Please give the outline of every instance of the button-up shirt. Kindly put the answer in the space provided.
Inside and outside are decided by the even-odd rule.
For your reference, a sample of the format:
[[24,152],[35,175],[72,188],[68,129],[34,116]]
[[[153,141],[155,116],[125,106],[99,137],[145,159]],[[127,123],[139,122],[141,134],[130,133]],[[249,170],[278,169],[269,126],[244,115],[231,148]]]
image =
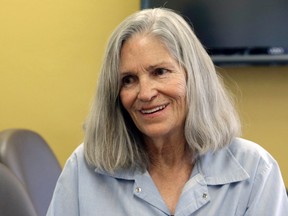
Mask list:
[[[215,152],[210,152],[199,157],[194,167],[190,178],[185,185],[176,207],[174,216],[241,216],[288,216],[288,201],[284,185],[278,165],[271,155],[257,144],[237,137],[229,146]],[[85,216],[160,216],[171,215],[152,179],[148,172],[141,172],[125,170],[111,174],[87,165],[84,156],[83,145],[80,145],[69,158],[57,183],[47,216],[74,216],[78,215]]]

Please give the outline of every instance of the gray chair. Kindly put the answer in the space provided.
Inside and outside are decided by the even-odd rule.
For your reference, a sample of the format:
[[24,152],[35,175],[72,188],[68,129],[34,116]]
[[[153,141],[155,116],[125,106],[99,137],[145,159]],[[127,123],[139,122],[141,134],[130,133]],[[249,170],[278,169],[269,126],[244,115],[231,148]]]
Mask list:
[[0,215],[3,216],[37,216],[33,205],[27,192],[21,183],[18,179],[7,167],[0,163]]
[[40,135],[30,130],[22,129],[9,129],[4,131],[0,132],[0,162],[7,166],[11,172],[15,174],[27,191],[38,216],[45,216],[49,206],[56,183],[61,171],[61,167],[49,146]]

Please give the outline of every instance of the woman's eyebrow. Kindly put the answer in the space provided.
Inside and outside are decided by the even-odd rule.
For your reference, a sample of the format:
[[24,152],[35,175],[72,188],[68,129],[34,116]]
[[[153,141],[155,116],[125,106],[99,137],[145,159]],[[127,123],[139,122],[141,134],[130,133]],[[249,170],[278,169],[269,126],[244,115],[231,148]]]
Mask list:
[[158,68],[164,67],[167,68],[174,68],[173,64],[171,62],[163,61],[164,62],[160,62],[156,64],[148,66],[148,67],[144,69],[147,71],[152,71]]
[[131,72],[127,71],[123,71],[121,72],[120,70],[120,78],[122,78],[128,75],[134,74]]

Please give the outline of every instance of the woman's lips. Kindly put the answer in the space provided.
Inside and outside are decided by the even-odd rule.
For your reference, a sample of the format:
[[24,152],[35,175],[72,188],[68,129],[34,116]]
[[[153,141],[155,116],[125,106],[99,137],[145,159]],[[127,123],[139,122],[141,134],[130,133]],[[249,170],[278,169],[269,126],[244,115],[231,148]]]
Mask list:
[[166,108],[168,106],[166,105],[162,105],[148,109],[142,109],[139,111],[143,114],[151,114],[157,112]]

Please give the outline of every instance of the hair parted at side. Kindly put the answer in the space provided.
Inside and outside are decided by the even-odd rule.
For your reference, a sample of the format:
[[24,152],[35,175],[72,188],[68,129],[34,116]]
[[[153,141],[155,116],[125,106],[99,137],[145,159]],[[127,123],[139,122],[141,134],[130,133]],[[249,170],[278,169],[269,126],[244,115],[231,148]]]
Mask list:
[[101,70],[98,81],[96,95],[85,125],[84,150],[86,159],[89,164],[108,172],[112,172],[123,169],[139,169],[144,170],[148,164],[148,155],[142,142],[141,135],[129,116],[122,106],[119,97],[120,86],[121,88],[119,69],[121,48],[128,39],[135,34],[149,34],[155,36],[167,47],[171,54],[187,72],[187,100],[188,112],[185,124],[185,137],[190,149],[196,156],[211,150],[215,151],[229,144],[233,138],[240,135],[240,124],[238,116],[231,99],[224,89],[221,79],[217,74],[214,66],[209,56],[191,29],[189,25],[180,15],[169,9],[159,8],[143,10],[135,13],[126,18],[114,31],[111,36],[106,49]]

